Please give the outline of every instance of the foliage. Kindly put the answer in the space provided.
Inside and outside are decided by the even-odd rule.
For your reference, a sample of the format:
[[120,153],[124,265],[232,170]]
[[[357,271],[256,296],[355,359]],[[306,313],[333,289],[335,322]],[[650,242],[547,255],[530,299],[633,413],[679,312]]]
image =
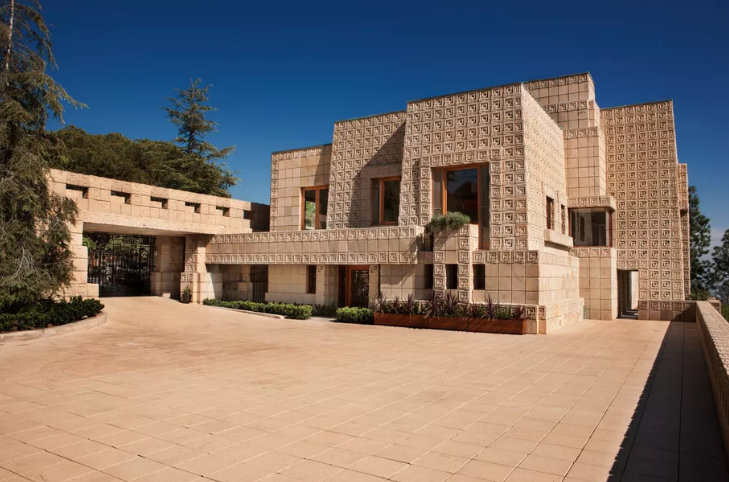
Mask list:
[[206,299],[202,301],[204,305],[223,307],[250,311],[283,315],[287,318],[298,319],[309,319],[312,315],[312,306],[308,305],[302,305],[285,303],[267,302],[262,303],[242,300],[234,301],[226,301],[214,299]]
[[711,298],[711,295],[709,291],[701,289],[694,289],[687,297],[688,300],[705,301]]
[[721,309],[721,313],[725,320],[729,321],[729,304],[722,304]]
[[0,311],[11,311],[42,298],[49,298],[58,293],[72,279],[72,257],[68,248],[70,236],[67,224],[75,221],[76,207],[72,201],[50,192],[47,179],[49,166],[62,150],[62,144],[55,135],[44,130],[49,115],[63,122],[64,102],[79,108],[84,106],[73,100],[68,94],[46,71],[47,66],[56,67],[49,31],[40,12],[40,3],[36,0],[0,0],[0,115],[0,228]]
[[180,296],[180,300],[184,303],[188,303],[191,301],[192,297],[192,291],[190,286],[186,285],[183,289]]
[[457,297],[449,292],[445,293],[433,290],[430,290],[426,295],[426,299],[422,306],[422,313],[427,317],[466,317],[493,320],[499,319],[502,320],[521,320],[526,319],[526,311],[523,306],[517,305],[502,304],[493,301],[490,295],[485,303],[463,303],[458,301]]
[[74,297],[68,301],[60,301],[56,302],[49,300],[40,301],[24,306],[14,313],[0,313],[0,332],[36,329],[62,325],[97,315],[105,306],[95,299],[81,299],[81,297]]
[[723,305],[729,305],[729,228],[724,233],[720,245],[714,247],[712,255],[712,264],[711,283],[716,295],[721,301]]
[[237,182],[228,170],[214,163],[201,162],[188,154],[180,147],[170,142],[144,139],[132,140],[119,133],[101,134],[91,134],[71,125],[55,132],[65,145],[63,153],[52,163],[51,167],[85,174],[112,178],[130,182],[135,182],[205,194],[229,197],[228,188]]
[[710,227],[710,221],[700,211],[700,203],[696,188],[695,186],[689,186],[689,193],[690,255],[691,281],[691,285],[692,289],[701,290],[706,290],[709,286],[708,278],[709,272],[706,263],[702,258],[709,253],[709,247],[711,242]]
[[207,135],[216,131],[216,123],[206,118],[206,114],[217,109],[207,104],[210,85],[201,85],[201,79],[191,80],[190,86],[185,89],[176,89],[177,96],[169,99],[171,106],[165,109],[169,119],[177,127],[178,135],[174,140],[183,151],[183,155],[177,161],[169,175],[173,175],[177,172],[213,176],[209,178],[204,177],[199,181],[209,185],[211,189],[227,193],[229,187],[236,184],[237,178],[224,164],[216,162],[227,156],[234,150],[234,146],[219,149],[205,139]]
[[374,324],[374,314],[372,309],[361,307],[343,307],[336,310],[336,321],[338,322],[364,324]]
[[335,304],[326,304],[318,305],[320,304],[315,304],[312,311],[314,316],[329,317],[335,317],[337,308]]
[[421,304],[417,302],[412,294],[409,294],[405,300],[401,300],[399,297],[395,297],[392,301],[387,300],[387,299],[381,291],[375,300],[375,312],[382,313],[405,314],[420,314],[421,310]]
[[471,220],[469,216],[459,212],[447,212],[445,215],[437,214],[425,225],[425,232],[429,234],[440,234],[454,231],[465,225],[469,224]]

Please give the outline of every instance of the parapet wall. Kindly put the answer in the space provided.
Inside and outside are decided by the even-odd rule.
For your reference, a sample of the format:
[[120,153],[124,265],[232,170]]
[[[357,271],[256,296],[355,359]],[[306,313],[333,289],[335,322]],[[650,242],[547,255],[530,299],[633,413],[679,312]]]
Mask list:
[[696,318],[715,402],[716,409],[724,441],[725,450],[729,458],[729,323],[721,315],[715,306],[705,301],[698,301],[696,305]]

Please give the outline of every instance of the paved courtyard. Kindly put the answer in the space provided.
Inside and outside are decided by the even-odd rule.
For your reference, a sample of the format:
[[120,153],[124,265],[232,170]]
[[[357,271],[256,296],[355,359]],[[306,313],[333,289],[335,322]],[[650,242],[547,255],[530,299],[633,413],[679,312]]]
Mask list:
[[109,321],[101,327],[56,337],[0,345],[0,480],[207,480],[213,480],[450,481],[655,480],[727,480],[727,470],[695,324],[623,320],[611,322],[587,321],[546,336],[517,336],[445,332],[272,319],[156,298],[105,299]]

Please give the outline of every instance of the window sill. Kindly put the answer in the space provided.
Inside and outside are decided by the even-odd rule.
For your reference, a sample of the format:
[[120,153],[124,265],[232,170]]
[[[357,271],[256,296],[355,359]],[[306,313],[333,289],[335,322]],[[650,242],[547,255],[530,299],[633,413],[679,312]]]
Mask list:
[[547,242],[571,248],[574,246],[572,237],[555,231],[550,229],[544,229],[544,241]]

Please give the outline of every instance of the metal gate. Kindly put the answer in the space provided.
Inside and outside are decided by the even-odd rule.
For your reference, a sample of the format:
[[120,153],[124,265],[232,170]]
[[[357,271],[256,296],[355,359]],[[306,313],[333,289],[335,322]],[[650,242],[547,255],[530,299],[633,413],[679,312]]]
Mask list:
[[255,302],[264,302],[268,286],[268,265],[251,265],[251,272],[252,294],[251,300]]
[[88,271],[88,282],[99,284],[99,296],[123,296],[146,295],[150,294],[150,275],[154,265],[154,237],[143,236],[118,235],[106,233],[86,233],[84,237],[84,242],[89,248]]

